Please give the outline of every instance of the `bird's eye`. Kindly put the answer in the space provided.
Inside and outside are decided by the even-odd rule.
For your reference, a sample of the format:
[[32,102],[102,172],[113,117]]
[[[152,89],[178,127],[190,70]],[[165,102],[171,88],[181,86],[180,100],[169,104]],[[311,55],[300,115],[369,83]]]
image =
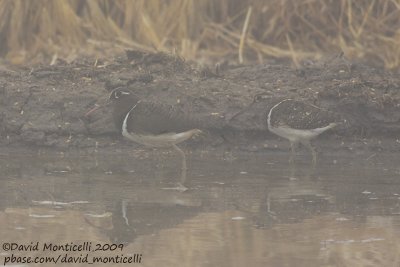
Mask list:
[[268,95],[266,95],[263,93],[259,94],[258,94],[254,96],[253,101],[253,102],[258,103],[256,102],[260,102],[266,99],[268,99]]
[[256,103],[261,101],[262,100],[262,96],[260,95],[256,95],[255,97],[254,95],[253,101],[256,102]]
[[117,100],[121,95],[122,94],[121,91],[117,91],[114,93],[114,96]]
[[118,88],[116,89],[114,89],[110,95],[109,99],[118,99],[122,97],[124,96],[122,95],[130,95],[130,92],[122,90]]

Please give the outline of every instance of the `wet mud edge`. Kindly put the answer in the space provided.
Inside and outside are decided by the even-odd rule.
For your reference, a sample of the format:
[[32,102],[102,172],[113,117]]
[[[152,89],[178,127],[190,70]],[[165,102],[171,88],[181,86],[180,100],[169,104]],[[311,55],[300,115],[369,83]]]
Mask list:
[[[360,63],[353,63],[337,58],[324,62],[310,62],[296,69],[287,64],[279,63],[239,66],[219,64],[215,67],[203,67],[168,54],[131,51],[125,55],[105,60],[82,59],[71,64],[60,62],[52,66],[18,67],[3,66],[0,70],[0,147],[42,147],[62,149],[75,148],[92,150],[99,149],[118,149],[136,145],[124,140],[114,126],[111,116],[111,107],[106,105],[89,117],[83,116],[96,103],[100,103],[108,97],[109,91],[118,86],[126,86],[142,98],[177,106],[200,120],[206,133],[184,145],[191,147],[217,147],[255,151],[287,149],[289,143],[268,132],[265,117],[271,107],[283,99],[288,98],[300,100],[334,112],[343,123],[316,140],[317,145],[332,149],[364,149],[382,151],[400,151],[400,75]],[[259,95],[260,102],[253,100]]]

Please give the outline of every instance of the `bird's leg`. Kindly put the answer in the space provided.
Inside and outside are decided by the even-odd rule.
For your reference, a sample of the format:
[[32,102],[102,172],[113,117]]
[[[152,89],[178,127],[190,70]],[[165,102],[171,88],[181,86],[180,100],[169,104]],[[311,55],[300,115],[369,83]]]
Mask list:
[[182,161],[182,170],[187,170],[186,159],[185,153],[180,149],[177,145],[173,144],[173,148],[181,155]]
[[317,154],[315,150],[312,146],[310,142],[311,141],[303,141],[302,144],[307,147],[310,151],[312,155],[312,161],[313,165],[316,165],[317,158]]
[[291,154],[289,159],[289,163],[292,164],[294,162],[295,150],[296,143],[292,142],[290,142],[291,150]]
[[187,189],[184,185],[184,184],[186,181],[187,167],[186,162],[186,158],[185,154],[179,147],[174,144],[173,143],[173,148],[180,154],[182,159],[181,176],[181,182],[179,183],[179,187],[183,188],[181,189],[185,188],[186,189],[182,191],[188,190]]
[[152,152],[156,154],[155,158],[156,162],[154,163],[156,163],[156,167],[157,169],[161,167],[162,169],[164,161],[162,157],[162,151],[160,149],[154,148],[153,147]]

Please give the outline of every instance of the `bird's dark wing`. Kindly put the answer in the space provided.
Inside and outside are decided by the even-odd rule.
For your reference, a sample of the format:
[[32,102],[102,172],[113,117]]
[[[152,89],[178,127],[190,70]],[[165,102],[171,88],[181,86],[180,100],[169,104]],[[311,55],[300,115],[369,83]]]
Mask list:
[[282,126],[284,125],[296,129],[313,129],[317,128],[324,127],[335,121],[335,114],[329,111],[307,103],[299,101],[293,100],[285,100],[278,105],[274,107],[271,113],[271,125],[276,127],[277,126]]
[[129,113],[127,129],[128,127],[128,132],[132,132],[140,134],[152,134],[154,135],[173,132],[175,133],[187,131],[199,127],[199,125],[196,120],[190,117],[182,110],[176,107],[169,105],[146,101],[140,101]]

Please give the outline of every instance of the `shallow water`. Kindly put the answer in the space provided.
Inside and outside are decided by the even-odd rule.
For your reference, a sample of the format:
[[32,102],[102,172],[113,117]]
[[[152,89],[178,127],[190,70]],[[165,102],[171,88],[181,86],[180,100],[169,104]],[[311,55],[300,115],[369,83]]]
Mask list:
[[[266,154],[216,151],[195,151],[187,155],[189,169],[186,184],[190,189],[182,193],[172,189],[180,179],[179,157],[171,151],[136,150],[132,152],[83,154],[79,153],[34,152],[30,151],[0,153],[1,205],[0,216],[1,264],[15,256],[13,266],[56,266],[52,263],[40,264],[18,262],[16,257],[29,256],[36,257],[49,256],[75,260],[79,263],[57,263],[57,266],[88,266],[82,262],[86,255],[89,261],[98,256],[107,256],[109,260],[136,256],[137,266],[400,266],[400,176],[399,155],[368,152],[322,155],[316,167],[312,168],[307,155],[297,157],[294,165],[287,165],[288,154],[275,152]],[[65,252],[66,246],[55,251],[43,251],[43,245],[83,244],[90,241],[90,251]],[[5,242],[29,245],[38,244],[38,250],[25,248],[6,251]],[[126,264],[108,263],[94,266],[120,266]],[[105,250],[93,251],[100,247]]]

